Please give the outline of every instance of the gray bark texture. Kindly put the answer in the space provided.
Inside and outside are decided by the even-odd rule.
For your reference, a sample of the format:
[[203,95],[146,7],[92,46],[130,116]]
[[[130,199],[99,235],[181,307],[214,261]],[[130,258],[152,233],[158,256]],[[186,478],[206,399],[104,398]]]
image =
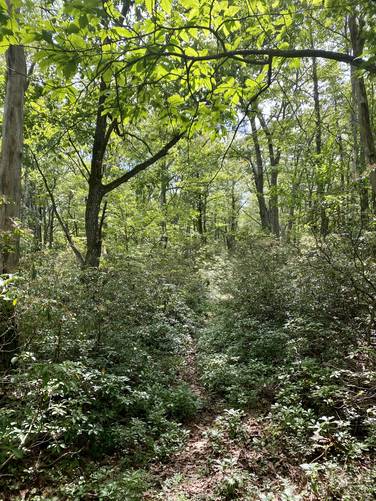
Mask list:
[[17,268],[19,257],[19,238],[16,231],[17,222],[20,212],[21,184],[21,171],[23,144],[24,98],[26,83],[26,66],[24,50],[23,46],[10,46],[6,53],[7,73],[7,80],[4,110],[0,167],[0,230],[1,234],[0,273],[11,273]]

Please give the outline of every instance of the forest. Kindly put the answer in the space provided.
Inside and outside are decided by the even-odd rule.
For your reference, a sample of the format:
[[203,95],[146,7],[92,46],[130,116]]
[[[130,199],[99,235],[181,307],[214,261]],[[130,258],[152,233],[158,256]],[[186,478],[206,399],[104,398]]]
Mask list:
[[376,498],[376,0],[0,0],[0,501],[227,501],[370,501]]

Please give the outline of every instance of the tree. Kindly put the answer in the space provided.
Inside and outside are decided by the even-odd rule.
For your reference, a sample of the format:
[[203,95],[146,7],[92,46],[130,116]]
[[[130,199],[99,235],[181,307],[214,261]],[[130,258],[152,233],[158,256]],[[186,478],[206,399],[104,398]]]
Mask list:
[[[4,109],[2,137],[0,165],[0,274],[11,274],[16,271],[19,260],[19,224],[21,192],[21,171],[23,147],[24,101],[24,95],[26,88],[26,65],[24,49],[21,45],[10,45],[6,52],[6,89]],[[17,331],[14,319],[14,310],[13,303],[0,299],[0,314],[1,318],[0,325],[0,350],[1,356],[0,365],[1,369],[8,369],[13,356],[18,347]],[[9,16],[12,12],[12,4],[9,0],[7,4]]]
[[[1,241],[0,264],[0,273],[13,273],[17,267],[19,258],[19,247],[18,220],[20,213],[21,185],[21,171],[23,147],[24,99],[26,87],[26,65],[24,49],[21,45],[10,45],[6,52],[6,65],[7,69],[6,82],[6,90],[3,123],[0,168],[0,194],[1,198],[0,209],[0,225]],[[9,1],[8,6],[10,11],[12,7]]]
[[[364,78],[353,68],[351,77],[352,81],[353,97],[353,101],[357,111],[357,119],[360,137],[361,155],[359,170],[361,175],[367,170],[372,190],[373,204],[374,213],[376,209],[376,147],[371,124],[369,107],[366,87]],[[363,32],[364,26],[364,20],[360,14],[359,19],[356,14],[348,16],[348,23],[350,34],[353,55],[359,57],[363,52],[365,44],[365,36]],[[366,190],[362,187],[361,196],[361,200],[363,219],[367,220],[368,203]]]

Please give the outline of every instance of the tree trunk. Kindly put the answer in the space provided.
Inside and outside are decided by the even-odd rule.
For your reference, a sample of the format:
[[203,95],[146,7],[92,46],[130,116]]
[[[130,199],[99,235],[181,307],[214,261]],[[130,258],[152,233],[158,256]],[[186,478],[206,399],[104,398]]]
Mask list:
[[7,81],[4,111],[2,139],[2,149],[0,165],[0,226],[1,238],[0,273],[12,273],[17,267],[19,259],[19,238],[17,234],[17,220],[20,214],[21,182],[21,170],[23,143],[24,99],[26,84],[26,66],[23,46],[10,46],[6,53],[7,71]]
[[85,259],[85,267],[92,267],[96,268],[99,266],[102,248],[102,240],[100,219],[101,201],[102,203],[103,194],[101,191],[101,185],[93,183],[89,185],[89,191],[86,203],[85,219],[86,245],[87,245]]
[[[353,101],[356,105],[357,117],[357,121],[359,130],[361,151],[361,158],[364,162],[364,166],[360,161],[361,174],[366,169],[368,169],[374,207],[375,211],[376,195],[376,150],[370,117],[369,107],[366,88],[364,78],[358,75],[355,70],[352,70],[352,87]],[[365,42],[363,30],[364,22],[362,18],[358,19],[353,15],[348,18],[348,23],[351,39],[353,56],[360,57],[363,51]],[[362,201],[364,197],[364,188],[361,187],[361,209],[363,214],[364,209]]]
[[365,83],[363,78],[357,78],[358,82],[357,93],[359,113],[359,129],[362,148],[364,155],[366,167],[369,171],[369,177],[372,190],[372,195],[374,202],[376,195],[376,151],[370,118],[369,107]]
[[[2,147],[0,163],[0,274],[7,273],[13,273],[17,268],[19,260],[19,237],[17,233],[17,220],[20,215],[21,183],[21,170],[23,146],[24,96],[26,85],[26,66],[24,50],[22,46],[10,46],[6,53],[7,73],[7,80],[4,110],[2,140]],[[11,365],[11,360],[18,348],[18,336],[13,303],[0,300],[0,367],[2,371],[7,370]]]
[[252,131],[252,137],[255,151],[255,155],[256,163],[251,163],[253,172],[255,185],[256,189],[256,195],[258,203],[261,225],[262,229],[266,231],[271,231],[271,227],[269,211],[265,200],[264,187],[264,175],[263,162],[259,140],[257,130],[255,118],[253,113],[250,118],[251,127]]
[[160,181],[160,204],[162,215],[162,219],[160,224],[161,230],[160,241],[163,248],[166,248],[168,243],[167,222],[167,191],[169,183],[168,166],[167,162],[163,162],[161,166]]
[[269,213],[271,229],[272,232],[278,239],[280,236],[279,209],[278,204],[278,165],[271,165],[272,168],[270,182],[271,193],[269,199]]
[[358,111],[358,97],[357,99],[358,91],[357,89],[358,85],[357,78],[354,70],[351,68],[352,107],[351,116],[351,125],[353,144],[352,173],[358,189],[360,208],[360,216],[363,227],[368,227],[369,215],[369,201],[367,184],[363,178],[363,174],[365,169],[365,164],[364,151],[360,146],[359,142]]
[[205,219],[206,217],[205,210],[205,206],[204,195],[200,193],[198,196],[197,207],[197,215],[196,222],[197,230],[200,236],[203,241],[205,240],[206,223]]
[[100,86],[96,123],[92,153],[91,166],[89,180],[89,187],[85,210],[86,253],[84,263],[85,267],[91,267],[98,268],[102,249],[102,226],[100,219],[101,202],[105,193],[103,189],[102,181],[103,177],[103,162],[108,140],[107,127],[107,117],[103,113],[106,85],[102,78]]
[[[319,167],[321,162],[322,144],[322,133],[321,110],[320,102],[319,85],[317,67],[317,62],[316,58],[313,58],[312,72],[314,97],[314,105],[316,124],[315,143],[316,141],[316,153],[317,157],[316,162],[316,167]],[[329,228],[329,221],[326,212],[325,205],[325,183],[320,177],[320,173],[318,173],[317,186],[317,192],[319,208],[320,222],[320,234],[324,237],[328,234]]]
[[228,230],[226,234],[226,240],[227,248],[230,253],[234,251],[236,243],[236,233],[238,226],[238,218],[237,203],[237,199],[235,189],[236,181],[233,180],[231,183],[231,200],[230,211],[228,221]]
[[104,169],[103,165],[106,149],[112,132],[115,130],[120,137],[124,137],[118,129],[116,121],[112,121],[107,127],[107,115],[103,113],[106,96],[105,93],[108,87],[101,78],[100,89],[93,146],[90,172],[88,181],[89,187],[85,210],[86,254],[82,264],[86,267],[98,267],[100,260],[102,249],[102,232],[105,216],[105,203],[102,212],[102,216],[100,216],[101,210],[101,204],[104,196],[117,188],[167,155],[171,148],[184,136],[184,132],[180,132],[174,135],[172,139],[153,155],[116,179],[104,185],[103,183]]
[[281,153],[279,148],[275,151],[271,132],[261,112],[258,112],[258,116],[262,128],[267,139],[271,171],[270,182],[269,211],[270,228],[273,234],[278,238],[280,237],[279,208],[278,203],[278,184],[279,164]]

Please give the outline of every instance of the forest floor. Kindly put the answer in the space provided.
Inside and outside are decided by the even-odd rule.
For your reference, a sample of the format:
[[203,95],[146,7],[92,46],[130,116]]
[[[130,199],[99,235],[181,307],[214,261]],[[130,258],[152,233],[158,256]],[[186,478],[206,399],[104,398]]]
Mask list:
[[[187,427],[189,433],[187,441],[184,447],[165,463],[152,464],[151,473],[157,481],[157,486],[145,493],[143,500],[148,501],[180,501],[193,500],[198,501],[227,499],[223,494],[222,490],[228,488],[227,483],[230,479],[228,472],[235,472],[248,471],[250,464],[258,460],[254,452],[244,447],[244,442],[229,439],[228,435],[221,421],[225,409],[222,402],[213,403],[210,399],[200,381],[199,372],[197,364],[197,347],[195,339],[191,337],[188,346],[184,377],[194,393],[202,403],[202,410]],[[244,438],[251,439],[260,435],[260,424],[255,417],[248,415],[243,417],[241,425]]]

